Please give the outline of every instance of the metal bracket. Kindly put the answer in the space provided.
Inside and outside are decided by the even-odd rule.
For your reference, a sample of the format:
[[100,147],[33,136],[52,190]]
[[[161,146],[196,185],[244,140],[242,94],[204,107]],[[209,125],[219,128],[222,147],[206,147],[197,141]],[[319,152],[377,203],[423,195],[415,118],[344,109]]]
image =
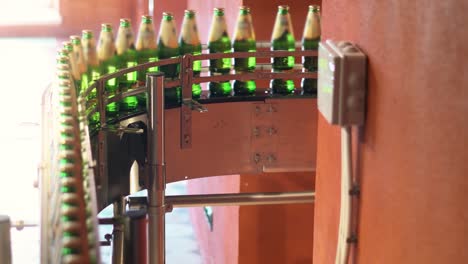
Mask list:
[[192,110],[189,104],[183,102],[181,106],[180,115],[180,124],[181,128],[180,141],[180,147],[183,149],[187,149],[191,148],[192,140]]
[[192,67],[193,63],[193,54],[185,54],[182,58],[182,66],[181,70],[182,74],[182,102],[180,114],[181,114],[180,119],[181,130],[180,139],[181,144],[180,145],[182,149],[187,149],[191,148],[192,138],[192,110],[195,110],[201,113],[209,111],[208,109],[196,101],[192,99],[192,85],[193,71]]
[[271,103],[259,103],[253,105],[251,124],[252,128],[251,141],[252,162],[258,167],[258,171],[260,172],[265,164],[271,165],[277,162],[276,150],[278,129],[273,125],[273,115],[278,111],[276,105]]

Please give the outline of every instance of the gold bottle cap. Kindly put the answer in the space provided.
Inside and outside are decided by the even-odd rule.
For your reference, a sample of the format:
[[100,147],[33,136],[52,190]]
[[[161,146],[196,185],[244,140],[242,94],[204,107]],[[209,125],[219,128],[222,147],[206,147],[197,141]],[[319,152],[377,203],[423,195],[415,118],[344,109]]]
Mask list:
[[214,8],[214,14],[218,16],[224,16],[225,9],[220,7],[218,8]]
[[89,39],[93,38],[94,34],[92,30],[82,30],[82,38],[85,39]]
[[120,21],[120,26],[123,27],[130,27],[131,21],[130,19],[126,18],[121,18]]
[[319,12],[320,10],[320,6],[316,5],[309,5],[309,11]]
[[142,15],[142,23],[147,24],[151,24],[153,21],[153,17],[150,15]]
[[105,32],[112,32],[112,25],[108,23],[104,23],[102,24],[101,25],[101,30]]

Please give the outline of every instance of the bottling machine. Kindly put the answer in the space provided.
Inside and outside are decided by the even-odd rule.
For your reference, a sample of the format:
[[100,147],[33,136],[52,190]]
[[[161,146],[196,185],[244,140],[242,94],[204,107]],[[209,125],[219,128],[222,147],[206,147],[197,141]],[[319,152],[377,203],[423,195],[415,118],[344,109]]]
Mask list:
[[[257,58],[317,56],[317,51],[267,51],[268,44],[258,43],[258,51],[193,55],[187,54],[179,57],[142,64],[103,76],[87,89],[78,94],[72,83],[69,93],[64,87],[64,83],[56,82],[43,94],[43,148],[40,181],[42,209],[41,226],[41,263],[100,263],[99,247],[101,243],[106,243],[105,238],[98,234],[98,224],[113,224],[113,235],[107,242],[112,246],[112,263],[165,263],[165,215],[175,207],[211,205],[231,205],[309,203],[314,202],[314,192],[253,193],[167,196],[165,192],[166,183],[219,175],[268,172],[315,171],[317,102],[315,95],[301,95],[300,91],[287,95],[271,94],[267,89],[258,89],[254,96],[235,96],[210,98],[205,92],[199,100],[192,100],[192,84],[216,81],[317,78],[317,73],[302,71],[302,65],[296,65],[295,69],[287,72],[273,72],[268,64],[258,64],[255,72],[208,76],[194,76],[191,68],[194,60],[206,61],[211,59],[256,57]],[[167,81],[161,73],[148,74],[146,83],[139,87],[110,96],[104,90],[105,82],[130,72],[169,64],[180,64],[180,78]],[[146,95],[146,107],[111,118],[106,117],[105,105],[133,95]],[[135,160],[139,165],[138,190],[147,189],[148,197],[130,197],[130,169]],[[181,97],[179,102],[165,102],[164,92],[175,87],[181,87]],[[114,217],[98,219],[97,213],[109,205],[113,205]],[[98,112],[100,117],[98,126],[90,127],[88,117]],[[93,88],[97,90],[96,104],[88,104],[86,98]],[[62,125],[64,120],[77,138],[67,139]],[[71,186],[79,197],[71,198],[60,189]],[[64,151],[60,144],[67,140],[74,145],[73,150]],[[71,207],[64,202],[76,199],[81,206]],[[69,177],[62,177],[65,171]]]

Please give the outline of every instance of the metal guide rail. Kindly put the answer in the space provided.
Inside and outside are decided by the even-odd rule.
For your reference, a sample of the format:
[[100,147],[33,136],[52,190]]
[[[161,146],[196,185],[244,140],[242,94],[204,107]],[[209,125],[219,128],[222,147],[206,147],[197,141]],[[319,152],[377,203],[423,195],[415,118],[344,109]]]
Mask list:
[[[137,161],[143,171],[146,160],[146,137],[148,119],[147,106],[114,118],[107,118],[105,108],[107,104],[120,101],[129,96],[145,94],[150,87],[144,86],[108,96],[104,88],[106,81],[134,71],[141,71],[148,68],[176,63],[180,64],[180,78],[173,80],[163,80],[164,89],[174,89],[182,86],[181,101],[165,103],[165,108],[166,180],[168,182],[211,176],[247,173],[295,171],[315,171],[316,127],[316,97],[312,95],[302,95],[298,92],[290,95],[275,95],[264,89],[260,89],[254,96],[207,97],[205,93],[198,101],[192,100],[192,83],[206,83],[214,81],[317,78],[316,72],[304,72],[300,69],[283,72],[271,72],[269,68],[262,66],[257,71],[211,76],[193,76],[192,63],[195,60],[207,61],[212,59],[257,57],[262,58],[293,56],[318,56],[316,51],[260,51],[193,55],[187,54],[181,57],[142,64],[104,76],[80,94],[80,102],[90,116],[99,110],[100,124],[94,132],[92,138],[94,156],[97,160],[97,179],[99,190],[100,209],[122,195],[129,195],[129,173],[133,162]],[[97,89],[97,100],[95,104],[86,104],[85,98],[93,89]]]
[[[82,137],[80,148],[82,158],[88,162],[83,164],[84,186],[90,186],[87,191],[93,205],[91,217],[95,217],[95,213],[110,204],[114,204],[114,218],[102,221],[115,225],[112,241],[113,253],[113,263],[165,263],[164,248],[164,214],[174,207],[211,205],[234,205],[300,203],[314,202],[314,192],[288,193],[269,193],[200,195],[196,196],[165,196],[165,183],[210,176],[249,173],[301,171],[315,171],[317,110],[316,97],[297,93],[289,95],[275,95],[261,89],[253,96],[236,96],[212,98],[205,96],[196,101],[192,99],[192,84],[216,81],[243,80],[317,78],[316,73],[296,70],[285,72],[270,72],[268,67],[261,66],[254,72],[209,76],[193,76],[193,60],[207,60],[225,58],[245,58],[254,56],[260,58],[295,56],[317,56],[317,51],[258,51],[193,55],[187,54],[180,57],[142,64],[103,76],[78,96],[75,111]],[[148,74],[146,84],[111,96],[105,92],[105,82],[131,72],[169,64],[180,64],[180,79],[166,80],[161,72]],[[146,105],[133,112],[110,118],[106,117],[106,105],[134,95],[146,95]],[[130,169],[135,160],[139,166],[139,189],[148,189],[148,198],[137,202],[139,210],[129,210],[136,202],[125,198],[130,192]],[[132,235],[132,243],[138,243],[139,253],[134,253],[135,247],[126,246],[129,238],[125,236],[127,228],[135,223],[146,224],[141,219],[148,218],[148,239]],[[166,103],[165,91],[181,86],[181,99],[175,102]],[[54,162],[56,157],[47,151],[48,137],[43,137],[44,163]],[[99,113],[99,124],[91,129],[87,121],[94,113]],[[96,102],[85,100],[94,88],[97,92]],[[51,201],[43,191],[43,202]],[[43,263],[59,263],[48,259],[42,259]],[[46,122],[45,126],[57,128]],[[49,220],[44,215],[43,224]],[[44,232],[51,233],[50,226]],[[147,258],[141,259],[142,251]],[[43,239],[51,240],[44,234]],[[47,213],[55,208],[47,208]]]

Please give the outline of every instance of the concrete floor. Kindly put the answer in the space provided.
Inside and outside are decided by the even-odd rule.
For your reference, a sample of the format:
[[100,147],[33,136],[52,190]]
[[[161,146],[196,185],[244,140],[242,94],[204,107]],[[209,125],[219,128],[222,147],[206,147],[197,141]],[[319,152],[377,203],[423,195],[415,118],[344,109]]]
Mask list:
[[[0,165],[2,169],[0,176],[0,214],[9,215],[12,220],[23,220],[29,222],[38,223],[40,214],[39,191],[33,187],[33,183],[37,178],[37,167],[39,163],[41,145],[40,138],[41,108],[40,103],[43,90],[54,76],[55,60],[57,45],[55,39],[0,39],[0,92],[2,96],[0,100],[0,117],[3,122],[0,132]],[[202,263],[199,251],[187,209],[177,209],[166,216],[166,248],[168,264],[197,264]],[[30,264],[39,263],[39,228],[27,228],[21,231],[11,229],[13,264]],[[185,194],[185,183],[168,184],[168,194]],[[109,263],[109,252],[104,250],[103,259],[105,263]]]

